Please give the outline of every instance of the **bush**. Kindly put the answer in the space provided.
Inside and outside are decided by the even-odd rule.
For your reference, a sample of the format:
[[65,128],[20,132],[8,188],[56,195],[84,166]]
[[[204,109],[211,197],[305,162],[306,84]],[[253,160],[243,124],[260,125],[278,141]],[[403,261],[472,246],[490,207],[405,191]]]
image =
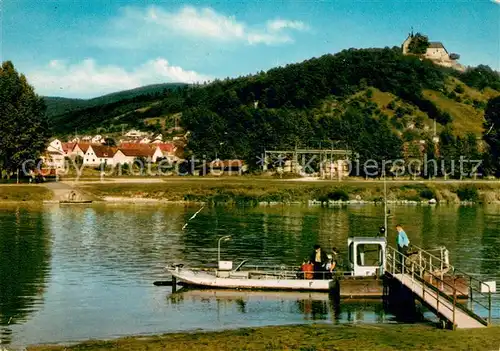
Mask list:
[[452,92],[451,92],[447,95],[449,99],[453,99],[452,100],[456,99],[457,95],[453,90]]
[[415,123],[415,127],[419,129],[423,129],[424,127],[424,120],[423,116],[420,115],[416,117],[414,121]]
[[328,193],[327,196],[329,200],[337,201],[342,200],[340,201],[345,201],[349,200],[349,196],[347,192],[345,190],[339,189],[337,189],[333,191]]
[[403,117],[404,116],[406,111],[402,107],[398,107],[395,111],[395,115],[399,118]]
[[436,196],[433,190],[428,188],[427,188],[420,190],[420,197],[429,200],[435,198]]
[[388,109],[394,110],[396,106],[396,104],[394,100],[392,100],[387,106]]
[[480,101],[475,99],[474,98],[473,103],[474,108],[483,110],[484,109],[486,108],[487,103],[483,101]]
[[447,112],[441,112],[440,116],[436,119],[437,122],[443,125],[445,125],[451,122],[452,122],[452,118],[450,114]]
[[371,99],[373,96],[373,90],[371,89],[367,89],[365,95],[368,99]]
[[464,87],[460,84],[459,84],[455,87],[454,91],[459,94],[465,93],[464,92]]
[[402,122],[400,121],[395,117],[390,119],[390,124],[395,128],[398,130],[400,130],[404,129],[404,126]]
[[275,178],[284,179],[295,179],[304,177],[301,174],[293,172],[286,172],[278,173],[280,172],[276,172],[271,175]]
[[477,201],[479,198],[479,194],[477,189],[476,186],[472,185],[463,185],[458,188],[456,194],[457,192],[457,195],[461,201]]
[[405,190],[399,195],[400,199],[410,201],[414,201],[418,202],[421,200],[416,189],[408,189],[406,190]]
[[461,97],[457,95],[455,98],[455,101],[460,102],[462,102],[462,98]]

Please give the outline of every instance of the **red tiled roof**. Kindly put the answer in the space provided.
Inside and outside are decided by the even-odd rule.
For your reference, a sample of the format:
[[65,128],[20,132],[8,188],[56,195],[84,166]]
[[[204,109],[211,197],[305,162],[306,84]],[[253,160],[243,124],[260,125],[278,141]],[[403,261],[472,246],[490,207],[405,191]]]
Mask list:
[[66,143],[62,143],[62,149],[66,154],[68,151],[72,151],[76,144],[77,143],[72,143],[68,142]]
[[116,152],[117,148],[101,145],[92,145],[92,149],[97,157],[102,158],[112,158]]
[[155,145],[160,148],[161,151],[168,152],[174,152],[176,148],[176,146],[172,143],[160,143]]
[[141,148],[121,148],[120,146],[119,150],[126,156],[133,157],[152,157],[155,151],[155,150],[149,147],[147,148],[139,147]]
[[119,145],[120,148],[150,148],[153,147],[148,144],[138,143],[128,142],[124,142]]
[[91,144],[89,143],[77,143],[77,146],[84,152],[86,152]]

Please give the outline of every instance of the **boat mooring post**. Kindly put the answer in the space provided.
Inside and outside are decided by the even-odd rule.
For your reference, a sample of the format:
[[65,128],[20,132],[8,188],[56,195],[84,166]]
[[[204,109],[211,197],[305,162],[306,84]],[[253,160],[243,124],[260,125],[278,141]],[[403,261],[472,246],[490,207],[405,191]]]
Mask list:
[[177,286],[177,278],[174,276],[172,276],[172,292],[176,292]]
[[491,293],[491,289],[488,285],[489,289],[488,300],[488,325],[491,325],[492,319],[492,301],[491,297],[492,291]]
[[383,174],[384,186],[384,222],[385,232],[385,236],[387,239],[388,228],[387,207],[387,191],[386,176],[386,172],[384,167],[382,170]]

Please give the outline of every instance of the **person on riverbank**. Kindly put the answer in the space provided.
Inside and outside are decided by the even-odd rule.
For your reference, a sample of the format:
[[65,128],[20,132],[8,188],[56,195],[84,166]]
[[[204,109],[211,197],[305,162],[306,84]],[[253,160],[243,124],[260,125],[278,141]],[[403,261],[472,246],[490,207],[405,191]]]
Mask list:
[[395,227],[398,233],[397,238],[397,248],[399,253],[401,253],[401,257],[399,259],[398,266],[401,271],[403,261],[405,256],[407,256],[408,251],[410,243],[408,237],[401,224],[399,224]]
[[324,279],[325,274],[326,270],[326,264],[328,263],[329,259],[327,255],[317,243],[315,246],[314,244],[314,250],[311,255],[310,260],[312,263],[314,267],[314,279]]

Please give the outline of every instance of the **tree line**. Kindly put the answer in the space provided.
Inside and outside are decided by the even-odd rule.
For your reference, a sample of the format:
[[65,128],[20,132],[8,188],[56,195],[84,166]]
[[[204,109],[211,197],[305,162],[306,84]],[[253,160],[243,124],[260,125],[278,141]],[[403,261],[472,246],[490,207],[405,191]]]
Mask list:
[[[485,111],[484,141],[489,147],[486,152],[480,151],[477,141],[470,136],[455,137],[450,127],[452,118],[447,112],[441,110],[423,95],[424,89],[446,92],[446,78],[453,74],[469,86],[479,89],[490,88],[500,90],[500,76],[488,66],[479,66],[462,73],[445,69],[415,56],[405,56],[398,47],[377,49],[350,49],[263,72],[233,79],[216,80],[208,84],[176,87],[159,93],[136,97],[77,111],[73,111],[51,118],[49,125],[45,116],[43,103],[26,81],[25,77],[17,73],[9,61],[2,66],[2,113],[2,139],[5,145],[2,149],[2,168],[11,169],[27,156],[33,156],[47,140],[50,126],[51,134],[71,134],[77,128],[80,133],[99,126],[116,123],[144,128],[143,118],[182,113],[181,125],[190,132],[187,153],[209,159],[217,158],[242,158],[256,168],[264,149],[290,148],[309,144],[311,140],[336,140],[357,153],[362,160],[374,159],[379,160],[405,157],[405,148],[414,139],[426,137],[405,132],[401,135],[395,126],[405,113],[403,107],[395,108],[396,117],[390,118],[372,103],[359,101],[351,98],[370,87],[394,94],[407,104],[420,110],[446,128],[437,146],[427,135],[424,153],[450,159],[463,151],[475,157],[479,151],[484,159],[485,174],[498,174],[499,169],[498,102],[495,98],[489,101]],[[24,141],[11,142],[21,125],[27,126],[25,135],[38,140],[21,153],[15,151]],[[321,112],[319,106],[328,98],[333,96],[340,107],[327,113]],[[138,110],[146,105],[150,108]]]
[[33,168],[42,151],[46,148],[50,132],[47,118],[45,113],[46,107],[42,98],[35,93],[34,89],[28,82],[25,76],[17,72],[12,62],[4,61],[0,70],[0,170],[3,178],[21,169],[26,160],[33,160],[29,167]]

